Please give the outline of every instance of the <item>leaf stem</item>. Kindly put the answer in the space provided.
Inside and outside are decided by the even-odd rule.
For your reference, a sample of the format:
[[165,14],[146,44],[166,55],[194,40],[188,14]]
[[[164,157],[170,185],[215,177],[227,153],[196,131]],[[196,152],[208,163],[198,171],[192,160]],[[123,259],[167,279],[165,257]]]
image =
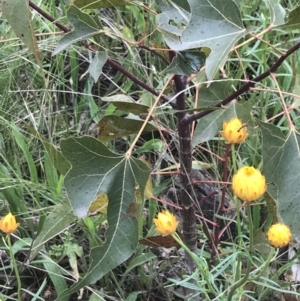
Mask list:
[[11,239],[10,234],[7,234],[7,239],[9,250],[11,256],[12,262],[16,277],[17,281],[17,286],[18,284],[17,291],[18,301],[21,301],[21,290],[22,284],[21,286],[21,281],[17,265],[14,255],[11,243]]
[[[300,47],[300,41],[297,43],[282,55],[273,65],[273,66],[263,73],[256,77],[250,81],[250,80],[246,83],[240,88],[236,91],[214,106],[216,108],[218,108],[224,106],[228,104],[242,94],[248,91],[255,86],[255,84],[261,81],[269,76],[276,71],[287,58],[293,53],[297,51]],[[186,124],[190,124],[190,123],[203,117],[214,111],[212,110],[206,110],[208,111],[204,111],[186,116],[184,120],[182,120],[182,123]]]
[[247,202],[248,223],[249,225],[249,249],[247,253],[248,253],[248,258],[246,271],[244,277],[242,278],[233,285],[229,293],[228,297],[228,301],[231,301],[234,294],[236,290],[247,282],[250,272],[250,266],[251,268],[250,260],[251,262],[250,258],[253,246],[253,227],[251,209],[250,202]]
[[211,284],[211,282],[208,276],[207,275],[208,269],[204,267],[200,264],[198,259],[195,253],[192,252],[184,243],[181,239],[179,235],[176,232],[172,234],[172,236],[181,246],[185,251],[186,252],[188,253],[195,263],[198,269],[201,274],[205,279],[206,282],[209,289],[208,293],[205,289],[204,288],[202,292],[205,296],[205,300],[209,301],[211,299],[208,294],[209,293],[214,293],[212,294],[217,295]]

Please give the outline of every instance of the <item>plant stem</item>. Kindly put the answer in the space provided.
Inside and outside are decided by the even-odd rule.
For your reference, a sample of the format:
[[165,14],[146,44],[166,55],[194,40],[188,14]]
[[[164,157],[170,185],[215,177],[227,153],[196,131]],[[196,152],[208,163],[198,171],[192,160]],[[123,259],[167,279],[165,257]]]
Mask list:
[[10,234],[8,234],[7,237],[8,245],[11,256],[13,266],[17,280],[17,284],[18,286],[17,291],[18,301],[19,301],[23,300],[21,298],[21,281],[17,265],[13,252],[11,242]]
[[172,234],[172,236],[181,246],[185,251],[187,253],[188,253],[196,265],[198,269],[201,274],[205,279],[206,282],[209,289],[208,293],[205,289],[204,288],[202,292],[205,296],[205,300],[209,301],[211,299],[208,294],[209,293],[213,293],[213,294],[217,295],[212,286],[211,287],[211,282],[207,276],[208,269],[206,269],[200,264],[198,259],[195,253],[191,252],[191,251],[185,244],[181,239],[177,233],[176,232]]
[[[157,96],[160,94],[157,90],[145,83],[140,80],[131,73],[124,68],[118,63],[112,59],[108,57],[107,61],[111,66],[123,74],[130,79],[135,83],[149,92],[154,95]],[[70,32],[71,30],[70,29],[59,22],[55,20],[55,18],[50,15],[43,10],[37,5],[31,1],[29,1],[29,6],[35,10],[45,18],[54,24],[59,28],[66,33]],[[91,46],[87,41],[82,41],[83,44],[86,48],[95,53],[98,51]],[[173,107],[173,103],[168,96],[161,94],[161,99],[167,102]]]
[[252,218],[250,202],[247,202],[248,223],[249,227],[249,249],[247,253],[248,253],[249,258],[248,258],[246,271],[244,277],[242,278],[233,285],[229,293],[228,297],[228,301],[231,301],[234,294],[237,289],[246,283],[249,277],[251,264],[250,263],[250,258],[253,246],[253,229]]
[[[214,243],[213,241],[214,246],[212,246],[212,250],[210,263],[211,265],[214,261],[217,254],[217,248],[219,243],[220,237],[220,232],[221,222],[221,218],[222,217],[217,217],[216,222],[216,226],[214,226],[214,237],[213,235]],[[227,164],[230,151],[231,147],[231,144],[227,144],[226,147],[223,164],[223,177],[222,181],[226,183],[228,179],[227,170]],[[225,183],[222,189],[222,194],[220,203],[217,214],[221,216],[223,215],[225,211],[224,207],[225,203],[225,198],[227,189],[227,185]]]
[[[298,42],[281,56],[273,65],[273,66],[263,73],[251,80],[246,83],[240,88],[236,91],[220,102],[213,107],[220,108],[228,104],[233,100],[242,94],[248,91],[255,86],[255,84],[261,81],[276,71],[286,59],[288,57],[293,53],[297,51],[300,47],[300,42]],[[189,115],[188,114],[182,122],[185,123],[189,124],[194,121],[203,117],[214,111],[212,110],[207,110],[201,112]]]

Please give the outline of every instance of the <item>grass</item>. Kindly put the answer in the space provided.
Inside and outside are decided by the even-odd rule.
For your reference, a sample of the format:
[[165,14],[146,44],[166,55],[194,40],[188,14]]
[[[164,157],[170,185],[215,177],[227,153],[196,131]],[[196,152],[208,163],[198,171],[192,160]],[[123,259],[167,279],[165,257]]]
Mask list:
[[[94,85],[87,72],[90,53],[79,43],[71,45],[66,51],[55,56],[51,54],[61,37],[55,25],[42,18],[37,12],[33,12],[33,25],[37,34],[47,80],[45,84],[32,55],[15,35],[5,19],[0,21],[1,34],[0,69],[0,200],[1,216],[12,211],[21,223],[21,227],[11,236],[13,252],[10,253],[4,234],[0,242],[1,253],[0,300],[18,300],[16,276],[10,259],[15,256],[21,280],[23,300],[54,300],[88,270],[90,262],[89,253],[92,247],[97,247],[105,241],[106,215],[96,213],[79,221],[72,216],[64,181],[65,177],[58,151],[60,142],[68,137],[77,138],[84,135],[96,136],[97,122],[105,115],[123,116],[124,112],[111,104],[103,102],[100,97],[126,93],[142,103],[152,106],[156,98],[138,86],[119,72],[106,65],[99,81]],[[214,263],[210,263],[210,248],[205,229],[198,223],[198,267],[203,273],[194,272],[189,276],[183,263],[184,250],[152,248],[139,243],[131,257],[116,268],[110,271],[94,284],[88,284],[82,292],[82,300],[182,300],[189,289],[196,291],[203,288],[202,293],[207,295],[208,300],[227,300],[230,293],[234,296],[232,300],[274,300],[276,294],[283,296],[299,296],[293,282],[289,280],[291,266],[298,254],[292,259],[288,258],[286,249],[280,251],[269,247],[263,235],[272,222],[272,215],[263,201],[248,211],[243,207],[232,222],[236,225],[238,234],[227,234],[232,238],[219,244],[219,254]],[[168,66],[160,57],[138,46],[137,42],[143,39],[146,46],[163,48],[164,43],[162,34],[156,30],[155,15],[139,6],[116,7],[113,20],[109,19],[104,25],[105,35],[101,35],[101,46],[111,57],[139,79],[158,90],[162,89],[168,78],[162,71]],[[143,135],[139,140],[135,151],[145,143],[150,143],[143,152],[148,159],[153,170],[153,197],[144,204],[143,214],[140,218],[140,238],[155,235],[153,218],[160,209],[170,205],[163,202],[169,188],[177,184],[172,174],[164,175],[159,172],[177,163],[179,142],[176,131],[177,119],[169,106],[156,110],[154,117],[164,132]],[[252,89],[239,97],[237,101],[245,101],[253,105],[252,116],[275,125],[285,134],[289,132],[289,125],[281,103],[282,96],[288,108],[296,101],[298,94],[299,54],[295,53],[284,61],[276,73],[276,80],[268,77],[260,82]],[[237,90],[245,80],[252,79],[269,69],[279,55],[295,44],[299,36],[299,31],[273,29],[262,36],[263,40],[255,39],[232,52],[224,67],[225,76],[236,80],[232,82],[231,91]],[[229,173],[233,174],[237,165],[246,164],[262,167],[262,155],[261,134],[254,130],[254,125],[247,127],[252,134],[245,143],[236,147],[228,162]],[[225,145],[218,135],[194,148],[193,159],[210,165],[209,172],[216,181],[221,181],[223,172],[217,156],[224,157]],[[253,27],[252,33],[257,35],[269,26],[269,9],[260,1],[245,1],[241,5],[243,21],[246,27]],[[65,7],[53,0],[46,3],[39,6],[67,26]],[[108,148],[119,153],[126,152],[134,140],[136,134],[106,143]],[[196,87],[191,87],[187,93],[187,100],[192,108],[195,101]],[[290,115],[294,125],[299,128],[299,109],[295,108]],[[299,3],[291,0],[281,3],[287,11],[294,9]],[[249,255],[249,232],[254,235],[254,253]],[[173,96],[173,87],[168,85],[165,95]],[[77,293],[63,300],[77,300]],[[251,214],[253,223],[253,232],[248,224]],[[245,278],[244,282],[233,290],[237,282]],[[39,242],[35,240],[41,233],[45,235]],[[151,1],[146,1],[145,6],[153,7]],[[237,203],[231,199],[230,205],[235,208]],[[58,220],[65,220],[58,228]],[[238,43],[248,40],[248,35]],[[166,55],[166,51],[160,51],[160,55]],[[229,198],[234,199],[229,189]],[[180,212],[174,209],[179,218]],[[247,272],[247,265],[252,268]]]

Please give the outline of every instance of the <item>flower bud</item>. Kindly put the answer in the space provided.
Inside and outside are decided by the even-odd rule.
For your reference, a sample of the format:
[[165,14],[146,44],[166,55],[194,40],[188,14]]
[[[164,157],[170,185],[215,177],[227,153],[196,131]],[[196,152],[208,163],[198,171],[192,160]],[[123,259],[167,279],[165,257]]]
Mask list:
[[7,215],[3,217],[0,221],[0,230],[8,234],[12,233],[18,228],[20,224],[16,222],[16,220],[15,216],[10,213],[7,214]]
[[267,233],[267,238],[270,244],[275,247],[281,248],[286,246],[290,243],[292,235],[290,229],[287,225],[280,223],[275,223],[277,224],[273,224],[269,229]]
[[228,122],[223,122],[223,131],[220,131],[220,134],[224,137],[227,144],[240,143],[244,142],[248,135],[247,129],[245,125],[243,125],[241,120],[235,117],[234,117]]
[[234,194],[239,198],[244,201],[248,201],[249,202],[254,201],[260,198],[265,192],[267,188],[265,177],[264,177],[259,170],[249,166],[241,167],[233,177],[232,182],[232,186]]
[[162,236],[166,236],[171,234],[175,232],[178,225],[178,222],[173,214],[166,210],[165,210],[157,214],[159,215],[156,217],[158,218],[154,218],[154,222],[156,226],[156,228],[155,230],[160,233],[161,233]]

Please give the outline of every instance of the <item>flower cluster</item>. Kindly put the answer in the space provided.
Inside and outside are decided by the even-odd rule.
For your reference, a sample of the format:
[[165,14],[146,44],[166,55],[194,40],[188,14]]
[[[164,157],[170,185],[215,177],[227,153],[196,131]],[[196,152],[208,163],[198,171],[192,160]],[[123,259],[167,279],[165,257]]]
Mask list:
[[[243,201],[248,202],[256,201],[263,196],[267,189],[266,180],[259,170],[251,166],[243,166],[233,175],[232,184],[233,194]],[[240,119],[234,117],[229,121],[223,123],[223,130],[219,133],[225,138],[225,142],[228,144],[243,143],[248,136],[247,129]],[[267,238],[270,244],[275,247],[283,247],[289,244],[292,236],[290,228],[286,225],[281,223],[276,223],[270,227],[267,233]]]
[[[243,201],[248,202],[256,201],[263,196],[267,189],[266,179],[259,169],[257,169],[252,166],[243,166],[233,175],[232,182],[232,188],[234,195]],[[219,133],[225,138],[226,144],[243,143],[248,136],[247,128],[240,119],[234,117],[228,122],[223,122],[223,130]],[[290,243],[292,235],[290,228],[286,225],[281,223],[276,223],[270,227],[267,233],[267,238],[270,244],[275,247],[284,247]],[[159,215],[153,220],[156,226],[155,230],[163,236],[171,235],[176,231],[178,224],[176,217],[169,211],[165,210],[157,214]]]
[[5,233],[8,234],[12,233],[18,228],[20,224],[16,222],[16,220],[15,216],[10,213],[7,214],[7,215],[3,217],[0,221],[0,230]]

